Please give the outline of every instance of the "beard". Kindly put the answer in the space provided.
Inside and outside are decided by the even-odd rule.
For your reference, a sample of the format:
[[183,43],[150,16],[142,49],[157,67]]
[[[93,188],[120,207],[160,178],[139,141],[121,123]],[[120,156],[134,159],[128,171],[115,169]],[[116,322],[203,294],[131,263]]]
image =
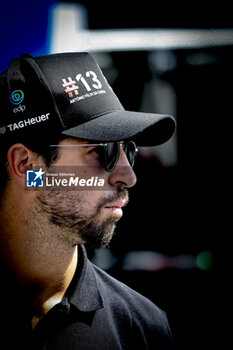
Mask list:
[[68,191],[70,192],[55,190],[39,192],[37,198],[37,210],[40,214],[45,215],[52,225],[60,228],[59,233],[60,238],[73,246],[82,243],[91,248],[98,248],[107,246],[112,239],[117,221],[121,218],[112,216],[107,218],[101,217],[102,209],[109,203],[124,199],[126,205],[128,201],[128,191],[125,189],[117,188],[116,192],[108,194],[108,195],[99,200],[99,202],[93,209],[91,213],[88,213],[88,209],[93,207],[90,195],[85,198],[84,191]]

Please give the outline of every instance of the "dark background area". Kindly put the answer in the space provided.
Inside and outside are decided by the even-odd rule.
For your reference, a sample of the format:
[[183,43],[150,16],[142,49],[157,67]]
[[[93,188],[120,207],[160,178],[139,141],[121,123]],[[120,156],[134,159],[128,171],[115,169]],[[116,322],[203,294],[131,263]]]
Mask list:
[[88,8],[89,18],[89,26],[91,29],[116,28],[222,28],[232,28],[231,4],[225,0],[220,3],[214,3],[210,1],[181,2],[183,1],[168,2],[144,0],[143,2],[135,2],[120,0],[116,2],[111,2],[107,0],[93,1],[94,0],[68,1],[63,2],[69,2],[80,3]]
[[[224,349],[226,316],[229,308],[230,284],[230,259],[231,255],[230,240],[231,228],[230,215],[231,201],[230,192],[231,188],[230,173],[232,157],[231,135],[232,111],[233,47],[219,47],[184,50],[173,50],[173,54],[176,58],[176,66],[170,71],[164,72],[148,71],[148,52],[118,52],[110,53],[113,62],[119,73],[113,87],[126,109],[136,110],[140,109],[143,86],[152,78],[158,78],[169,84],[174,89],[176,97],[177,141],[177,161],[175,165],[164,167],[156,156],[147,159],[139,154],[135,169],[138,179],[137,186],[130,191],[130,201],[118,226],[110,247],[112,254],[117,258],[114,266],[108,269],[109,273],[124,282],[152,300],[167,313],[177,349],[181,350]],[[232,28],[232,10],[223,2],[206,4],[190,3],[173,3],[149,1],[138,2],[124,1],[73,1],[87,6],[89,29],[138,28]],[[46,40],[48,8],[54,1],[36,1],[25,7],[9,4],[1,12],[1,66],[5,69],[6,61],[24,52],[40,53],[45,54],[49,51]],[[128,271],[122,268],[124,258],[128,251],[153,251],[172,257],[182,254],[189,256],[195,256],[204,250],[213,253],[213,262],[209,269],[205,270],[196,267],[170,268],[153,271]],[[136,94],[129,95],[125,82],[126,73]],[[190,61],[190,57],[208,57],[203,60]],[[140,63],[140,68],[136,77],[133,68]],[[89,252],[91,258],[94,252]]]

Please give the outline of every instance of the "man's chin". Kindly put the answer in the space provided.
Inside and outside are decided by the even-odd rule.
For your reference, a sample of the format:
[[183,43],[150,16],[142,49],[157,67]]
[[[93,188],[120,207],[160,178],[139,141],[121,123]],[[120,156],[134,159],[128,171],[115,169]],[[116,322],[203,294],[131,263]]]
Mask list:
[[86,232],[82,234],[82,239],[83,238],[86,245],[91,248],[103,248],[107,246],[110,242],[114,234],[116,225],[116,221],[111,218],[104,224],[94,228],[94,230],[92,227],[92,231],[86,231]]

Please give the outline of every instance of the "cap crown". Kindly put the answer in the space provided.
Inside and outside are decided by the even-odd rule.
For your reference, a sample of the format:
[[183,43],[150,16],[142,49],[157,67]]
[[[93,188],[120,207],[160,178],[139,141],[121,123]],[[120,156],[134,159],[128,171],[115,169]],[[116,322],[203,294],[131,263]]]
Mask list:
[[89,53],[63,53],[33,58],[29,55],[23,55],[18,59],[14,59],[9,66],[8,70],[1,75],[0,82],[0,97],[3,108],[0,124],[0,136],[6,134],[19,134],[33,133],[41,131],[48,133],[52,131],[62,131],[82,124],[99,116],[115,110],[125,110],[112,90],[99,67]]

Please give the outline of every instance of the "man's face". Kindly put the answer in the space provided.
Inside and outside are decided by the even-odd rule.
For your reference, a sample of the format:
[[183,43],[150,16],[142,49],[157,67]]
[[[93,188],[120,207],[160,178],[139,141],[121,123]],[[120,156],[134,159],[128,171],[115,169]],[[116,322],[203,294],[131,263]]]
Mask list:
[[96,146],[79,146],[88,142],[71,138],[67,138],[60,142],[59,155],[57,161],[52,165],[61,169],[68,167],[75,167],[81,170],[83,176],[89,178],[92,176],[104,179],[105,183],[104,187],[97,190],[87,187],[80,190],[71,190],[67,191],[60,189],[54,189],[46,191],[38,191],[37,198],[37,208],[39,212],[48,217],[51,224],[59,227],[63,233],[62,238],[72,245],[83,243],[96,247],[102,247],[107,245],[111,239],[115,228],[116,223],[122,215],[122,208],[128,203],[128,193],[127,188],[134,186],[136,179],[134,172],[130,166],[122,148],[119,159],[116,167],[113,172],[109,173],[105,171],[100,161]]

